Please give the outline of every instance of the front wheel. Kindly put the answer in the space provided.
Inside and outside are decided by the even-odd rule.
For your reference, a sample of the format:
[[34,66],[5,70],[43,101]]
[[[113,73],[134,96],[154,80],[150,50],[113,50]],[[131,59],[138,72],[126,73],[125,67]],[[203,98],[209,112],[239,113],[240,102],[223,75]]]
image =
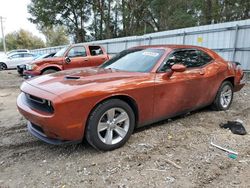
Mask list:
[[130,106],[125,102],[121,100],[117,99],[112,99],[99,104],[94,110],[91,114],[89,118],[86,130],[86,138],[90,145],[99,150],[105,150],[103,151],[112,150],[118,148],[124,145],[131,135],[134,129],[135,123],[135,118],[134,113]]
[[212,105],[213,109],[218,110],[227,110],[230,106],[232,102],[233,98],[233,87],[230,81],[224,81],[221,85],[218,91],[215,99]]
[[53,69],[48,69],[44,71],[43,70],[42,75],[44,75],[49,74],[57,72],[57,70]]
[[6,70],[7,69],[7,65],[5,63],[1,62],[0,63],[0,72],[2,70]]

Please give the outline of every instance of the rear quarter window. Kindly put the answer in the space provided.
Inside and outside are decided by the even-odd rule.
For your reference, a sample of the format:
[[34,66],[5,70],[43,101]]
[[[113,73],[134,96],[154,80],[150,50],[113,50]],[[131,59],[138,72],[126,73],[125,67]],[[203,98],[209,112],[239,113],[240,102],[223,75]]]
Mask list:
[[89,46],[89,50],[92,57],[93,56],[103,55],[103,51],[101,47],[99,46]]

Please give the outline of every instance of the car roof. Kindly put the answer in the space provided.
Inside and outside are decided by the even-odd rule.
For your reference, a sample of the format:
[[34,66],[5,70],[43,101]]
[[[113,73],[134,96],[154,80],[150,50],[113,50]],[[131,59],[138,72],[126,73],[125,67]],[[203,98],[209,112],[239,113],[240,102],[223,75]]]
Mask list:
[[174,44],[168,44],[164,45],[146,45],[133,47],[130,49],[137,48],[141,48],[145,49],[150,48],[167,49],[181,49],[190,48],[201,49],[208,50],[207,48],[199,46],[192,45],[188,45]]
[[14,52],[16,53],[12,53],[11,56],[13,55],[20,54],[30,54],[34,55],[32,53],[28,52]]
[[159,49],[163,49],[168,51],[171,50],[169,51],[180,49],[196,49],[201,50],[207,53],[213,58],[215,59],[216,58],[221,58],[216,52],[208,48],[203,47],[199,46],[191,45],[172,44],[169,44],[165,45],[150,45],[138,46],[130,48],[131,49],[141,49],[139,48],[145,49],[152,48]]
[[6,54],[9,54],[21,52],[31,52],[27,49],[19,49],[15,50],[12,50],[7,52]]
[[102,44],[88,44],[82,43],[79,43],[75,44],[68,45],[71,47],[83,46],[87,47],[92,46],[100,46],[100,48]]

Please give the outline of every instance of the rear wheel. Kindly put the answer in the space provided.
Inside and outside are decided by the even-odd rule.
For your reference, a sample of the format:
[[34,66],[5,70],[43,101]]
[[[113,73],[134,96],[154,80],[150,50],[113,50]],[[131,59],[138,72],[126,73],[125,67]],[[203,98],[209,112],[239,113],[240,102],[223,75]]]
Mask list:
[[6,70],[7,69],[7,65],[5,63],[1,62],[0,63],[0,70]]
[[233,98],[233,87],[230,81],[224,81],[221,85],[218,91],[215,99],[212,105],[213,109],[218,110],[227,110],[230,106],[232,102]]
[[53,69],[48,69],[44,71],[43,70],[42,75],[44,75],[49,74],[57,72],[57,70]]
[[130,106],[125,102],[121,100],[117,99],[112,99],[99,104],[90,115],[86,129],[86,138],[89,143],[95,148],[101,150],[112,150],[120,147],[125,144],[131,135],[134,129],[135,123],[135,118],[134,113]]

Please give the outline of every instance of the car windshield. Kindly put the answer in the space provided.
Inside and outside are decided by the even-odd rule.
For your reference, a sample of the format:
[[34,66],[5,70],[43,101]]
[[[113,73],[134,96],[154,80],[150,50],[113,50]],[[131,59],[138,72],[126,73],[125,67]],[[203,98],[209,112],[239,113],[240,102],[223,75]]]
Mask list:
[[34,59],[39,60],[46,58],[45,57],[49,55],[50,54],[45,54],[41,55]]
[[69,47],[65,47],[63,48],[57,52],[54,56],[55,57],[62,57],[68,48]]
[[115,69],[123,71],[136,72],[149,72],[159,60],[162,56],[164,54],[164,50],[162,49],[128,49],[130,50],[125,50],[121,52],[111,59],[100,66],[102,68],[109,69]]

